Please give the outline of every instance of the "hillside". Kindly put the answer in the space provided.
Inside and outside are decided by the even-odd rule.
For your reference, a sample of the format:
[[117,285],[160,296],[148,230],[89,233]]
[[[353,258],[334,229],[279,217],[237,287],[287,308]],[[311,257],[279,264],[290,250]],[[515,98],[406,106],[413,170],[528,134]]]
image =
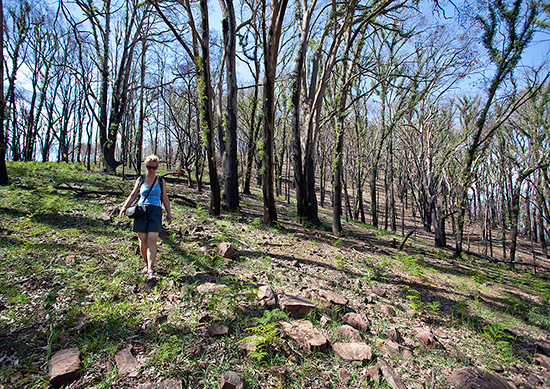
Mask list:
[[[237,372],[251,388],[449,388],[464,367],[478,368],[483,380],[492,380],[493,388],[550,388],[550,282],[547,275],[515,270],[467,256],[455,259],[450,251],[432,249],[432,241],[411,237],[401,252],[397,248],[403,237],[364,224],[344,223],[345,235],[337,237],[323,229],[308,229],[296,223],[294,206],[278,201],[279,229],[261,226],[261,192],[241,198],[241,212],[214,219],[207,214],[208,193],[197,193],[178,180],[168,180],[174,221],[160,236],[157,278],[149,282],[141,272],[141,260],[137,253],[137,242],[128,220],[115,217],[133,183],[114,176],[87,172],[82,166],[50,163],[8,163],[12,186],[0,188],[0,257],[4,259],[4,273],[0,280],[0,388],[49,388],[49,363],[59,350],[79,349],[79,372],[64,388],[219,388],[226,372]],[[231,243],[239,255],[228,259],[218,253],[220,243]],[[291,295],[300,295],[311,303],[296,304]],[[321,220],[328,225],[331,214],[322,209]]]

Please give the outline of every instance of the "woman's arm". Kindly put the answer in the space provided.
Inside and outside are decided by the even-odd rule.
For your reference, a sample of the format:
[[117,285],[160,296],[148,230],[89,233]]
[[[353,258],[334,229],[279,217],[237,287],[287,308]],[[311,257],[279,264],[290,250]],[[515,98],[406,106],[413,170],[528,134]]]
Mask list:
[[134,187],[132,191],[124,203],[120,208],[119,215],[120,217],[124,215],[127,208],[138,198],[140,191],[139,189],[140,185],[140,178],[138,178],[135,183]]
[[166,219],[168,224],[171,224],[172,219],[171,215],[170,202],[167,192],[167,189],[166,180],[162,180],[163,189],[162,192],[162,201],[166,210],[167,214]]

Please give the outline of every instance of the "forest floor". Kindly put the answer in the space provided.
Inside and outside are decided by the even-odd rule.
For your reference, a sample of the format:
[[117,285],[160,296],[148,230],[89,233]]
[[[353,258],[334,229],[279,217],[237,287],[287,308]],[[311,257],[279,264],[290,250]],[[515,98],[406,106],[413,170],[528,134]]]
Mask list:
[[[262,208],[260,191],[241,198],[241,211],[213,218],[208,215],[208,192],[198,193],[179,180],[169,179],[173,222],[160,235],[156,280],[150,281],[141,272],[142,264],[128,219],[117,218],[118,209],[134,182],[96,172],[88,172],[80,165],[45,163],[7,163],[11,186],[0,188],[0,257],[5,262],[0,283],[0,388],[44,388],[50,386],[49,363],[55,352],[75,346],[80,352],[79,377],[63,386],[69,388],[156,388],[163,387],[219,388],[224,373],[231,370],[243,376],[247,388],[390,388],[449,388],[453,371],[470,366],[495,375],[514,388],[550,388],[550,373],[538,355],[550,356],[550,281],[547,273],[532,274],[532,270],[514,270],[469,256],[454,257],[451,250],[434,249],[428,234],[413,236],[399,252],[402,235],[357,222],[344,222],[345,233],[336,237],[326,228],[306,228],[296,222],[295,206],[278,199],[279,228],[267,228],[261,224]],[[310,322],[329,342],[329,348],[309,351],[290,337],[275,318],[291,321],[287,314],[257,298],[261,285],[269,285],[275,294],[312,295],[312,291],[328,291],[347,300],[345,306],[319,303],[301,320]],[[358,334],[372,352],[372,357],[348,362],[331,346],[349,341],[340,329],[346,312],[358,313],[369,325]],[[222,242],[229,242],[238,250],[238,258],[226,259],[215,252]],[[123,350],[129,351],[136,365],[127,373],[116,356]],[[241,345],[254,334],[257,352],[243,352]],[[223,324],[228,332],[217,336],[211,330],[213,324]],[[331,219],[329,210],[321,209],[321,220],[328,227]],[[418,333],[432,334],[426,343]]]

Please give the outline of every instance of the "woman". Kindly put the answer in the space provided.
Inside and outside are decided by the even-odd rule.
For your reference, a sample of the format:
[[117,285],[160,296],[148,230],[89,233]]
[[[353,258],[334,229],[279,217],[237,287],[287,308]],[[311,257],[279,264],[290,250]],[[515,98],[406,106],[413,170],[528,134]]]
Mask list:
[[147,174],[137,179],[133,190],[120,209],[119,216],[123,216],[127,208],[133,204],[136,199],[140,196],[138,204],[144,206],[146,214],[134,220],[132,231],[137,232],[140,245],[140,252],[145,264],[142,273],[146,273],[149,279],[154,278],[154,268],[156,261],[158,236],[162,226],[162,205],[163,203],[167,213],[166,219],[169,225],[172,219],[171,215],[170,204],[166,188],[165,181],[155,175],[159,165],[159,158],[155,155],[150,155],[145,158],[144,164],[147,170]]

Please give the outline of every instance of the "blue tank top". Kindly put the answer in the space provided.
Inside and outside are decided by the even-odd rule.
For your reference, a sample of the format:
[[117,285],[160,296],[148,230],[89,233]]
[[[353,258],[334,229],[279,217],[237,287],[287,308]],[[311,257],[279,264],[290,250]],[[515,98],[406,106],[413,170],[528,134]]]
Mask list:
[[[156,206],[161,207],[161,191],[160,180],[157,176],[156,183],[151,190],[148,196],[147,195],[149,188],[145,183],[142,183],[140,187],[140,196],[139,205],[152,205]],[[144,201],[145,196],[148,198]]]

